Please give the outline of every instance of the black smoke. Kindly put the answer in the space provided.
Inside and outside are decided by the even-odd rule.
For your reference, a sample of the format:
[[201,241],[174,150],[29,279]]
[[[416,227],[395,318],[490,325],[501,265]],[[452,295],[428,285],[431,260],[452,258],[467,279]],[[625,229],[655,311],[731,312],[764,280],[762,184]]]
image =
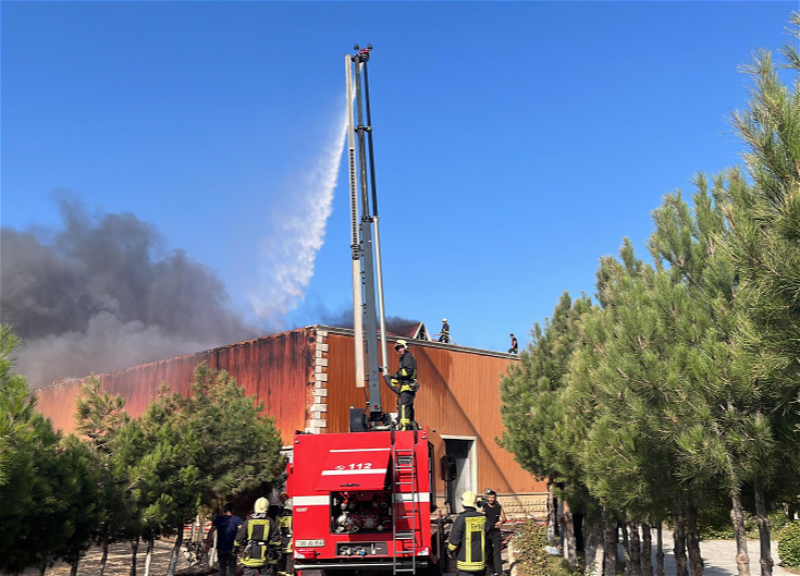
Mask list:
[[259,331],[228,307],[228,295],[222,282],[212,270],[193,260],[180,250],[164,252],[161,236],[154,227],[130,213],[103,213],[90,215],[83,205],[69,198],[58,199],[63,226],[57,230],[19,231],[7,228],[0,229],[0,321],[11,325],[24,342],[17,352],[19,372],[28,376],[32,385],[39,387],[55,379],[84,376],[201,350],[254,337]]
[[[397,316],[386,316],[385,321],[387,334],[398,336],[405,336],[418,327],[421,321]],[[322,313],[322,320],[323,324],[335,327],[351,329],[354,327],[353,310],[346,310],[336,313]]]

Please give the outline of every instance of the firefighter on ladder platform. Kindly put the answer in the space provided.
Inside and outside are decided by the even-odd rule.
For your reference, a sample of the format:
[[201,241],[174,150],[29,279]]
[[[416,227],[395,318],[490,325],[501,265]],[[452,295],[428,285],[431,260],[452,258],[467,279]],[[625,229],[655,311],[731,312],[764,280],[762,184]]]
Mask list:
[[413,430],[415,426],[414,411],[414,405],[415,395],[419,387],[417,380],[417,366],[416,359],[408,350],[408,343],[404,340],[398,340],[394,348],[400,354],[398,371],[391,375],[386,375],[385,379],[390,388],[398,395],[398,406],[399,430]]

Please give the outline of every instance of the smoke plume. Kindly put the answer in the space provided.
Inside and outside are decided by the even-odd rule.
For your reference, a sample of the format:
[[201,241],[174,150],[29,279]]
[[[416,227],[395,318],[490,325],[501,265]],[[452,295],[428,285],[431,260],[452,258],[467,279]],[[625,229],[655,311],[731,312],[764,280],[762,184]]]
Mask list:
[[271,207],[268,216],[270,233],[261,243],[260,258],[261,281],[258,294],[251,294],[250,299],[258,316],[273,326],[283,320],[287,312],[295,308],[302,299],[314,273],[315,258],[324,241],[327,220],[331,213],[334,193],[346,135],[346,116],[344,112],[336,127],[327,138],[328,144],[319,157],[315,165],[295,176],[285,188]]
[[24,342],[17,352],[17,370],[27,376],[35,388],[55,379],[84,376],[174,356],[254,337],[258,331],[227,307],[228,296],[222,283],[213,271],[194,261],[181,250],[165,254],[160,251],[161,240],[156,230],[130,213],[89,215],[84,207],[73,200],[62,198],[59,203],[64,229],[52,231],[22,232],[6,228],[0,230],[0,321],[11,325]]
[[[398,336],[406,336],[418,327],[421,321],[397,316],[387,316],[385,319],[386,330],[387,334]],[[352,310],[346,310],[336,313],[323,313],[321,319],[323,324],[335,327],[352,329],[354,326],[353,314]]]

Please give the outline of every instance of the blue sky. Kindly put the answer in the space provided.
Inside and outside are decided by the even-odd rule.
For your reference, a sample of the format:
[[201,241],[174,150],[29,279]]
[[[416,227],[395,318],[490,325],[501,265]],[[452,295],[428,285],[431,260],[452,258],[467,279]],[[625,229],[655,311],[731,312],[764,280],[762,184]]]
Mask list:
[[[130,212],[161,230],[165,250],[180,249],[221,276],[235,309],[267,331],[332,321],[350,309],[349,211],[345,170],[338,161],[344,93],[344,57],[355,43],[375,45],[369,67],[387,314],[422,320],[435,332],[446,315],[458,344],[505,351],[511,331],[526,345],[533,322],[544,322],[563,291],[592,293],[599,257],[616,253],[626,235],[641,252],[652,229],[650,214],[665,195],[679,188],[691,193],[691,178],[699,171],[713,173],[739,163],[743,147],[726,122],[731,110],[746,106],[748,80],[738,70],[758,47],[775,50],[791,39],[784,30],[794,2],[3,2],[2,6],[2,190],[0,224],[18,230],[61,226],[53,190],[68,190],[94,211]],[[277,294],[271,268],[298,262],[295,242],[309,242],[302,266],[308,277],[292,283],[293,295]],[[282,231],[290,216],[302,232],[305,214],[325,224],[322,246]],[[317,189],[339,169],[328,219],[303,202],[321,198]],[[276,301],[275,310],[258,315],[252,303]]]

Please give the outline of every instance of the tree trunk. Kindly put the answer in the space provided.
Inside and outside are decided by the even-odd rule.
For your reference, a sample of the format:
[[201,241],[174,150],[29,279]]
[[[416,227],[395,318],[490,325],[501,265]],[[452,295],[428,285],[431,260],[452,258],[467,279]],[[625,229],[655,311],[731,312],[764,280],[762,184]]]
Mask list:
[[136,576],[137,572],[137,555],[139,544],[139,538],[137,537],[131,541],[132,556],[131,559],[131,566],[129,576]]
[[42,563],[39,568],[39,574],[40,576],[44,576],[47,567],[47,563],[46,561]]
[[701,553],[699,532],[697,522],[698,511],[690,496],[687,502],[687,545],[692,576],[704,576],[704,565]]
[[72,562],[70,562],[70,576],[77,576],[78,569],[79,563],[79,559],[76,559]]
[[547,491],[547,513],[548,531],[547,533],[549,544],[554,545],[556,541],[557,515],[557,506],[553,491],[554,482],[553,484],[552,478],[548,478]]
[[663,522],[660,521],[656,529],[657,545],[656,557],[657,565],[657,576],[665,576],[665,554],[663,546]]
[[628,526],[623,522],[617,522],[617,531],[622,532],[622,553],[625,558],[625,576],[630,576],[631,562],[631,550],[629,546],[628,535]]
[[629,547],[630,551],[629,555],[630,561],[630,565],[627,571],[632,576],[642,576],[641,568],[642,554],[639,533],[639,526],[637,522],[633,521],[628,523]]
[[617,544],[617,536],[616,527],[617,523],[610,513],[607,507],[603,507],[602,513],[602,517],[604,529],[604,576],[616,576]]
[[642,576],[653,576],[652,551],[652,533],[650,524],[647,522],[642,522],[641,525],[642,540],[641,545],[641,572]]
[[739,576],[750,576],[750,564],[745,523],[745,514],[741,499],[741,491],[738,487],[731,490],[731,498],[732,506],[731,515],[735,534],[737,549],[736,559]]
[[150,570],[153,553],[154,545],[154,538],[148,538],[146,542],[146,554],[144,572],[144,576],[150,576]]
[[617,528],[621,531],[622,535],[623,545],[623,551],[625,562],[625,569],[624,573],[626,576],[630,576],[631,562],[630,556],[629,537],[628,533],[627,526],[624,522],[619,522]]
[[564,505],[564,543],[563,554],[570,566],[574,567],[578,566],[578,561],[576,545],[576,540],[574,526],[574,519],[570,507],[565,498]]
[[688,576],[688,569],[686,553],[686,547],[685,524],[684,512],[683,495],[679,493],[675,496],[673,510],[674,529],[673,533],[674,545],[673,549],[676,562],[676,572],[677,576]]
[[774,563],[771,551],[771,528],[767,514],[765,492],[765,488],[763,478],[758,477],[755,482],[755,504],[757,521],[759,530],[760,546],[760,556],[761,576],[772,576]]
[[174,576],[176,569],[178,560],[179,552],[183,542],[184,534],[184,529],[182,524],[178,528],[176,539],[171,555],[167,576]]
[[595,511],[588,511],[585,517],[585,531],[584,551],[585,565],[584,574],[588,576],[602,576],[603,560],[603,529],[602,516]]
[[101,544],[102,552],[100,563],[99,576],[104,576],[106,566],[108,557],[108,551],[109,547],[108,538],[104,537]]
[[575,537],[576,547],[576,551],[579,553],[584,551],[584,537],[585,537],[583,528],[584,524],[585,515],[581,513],[573,513],[573,522]]

